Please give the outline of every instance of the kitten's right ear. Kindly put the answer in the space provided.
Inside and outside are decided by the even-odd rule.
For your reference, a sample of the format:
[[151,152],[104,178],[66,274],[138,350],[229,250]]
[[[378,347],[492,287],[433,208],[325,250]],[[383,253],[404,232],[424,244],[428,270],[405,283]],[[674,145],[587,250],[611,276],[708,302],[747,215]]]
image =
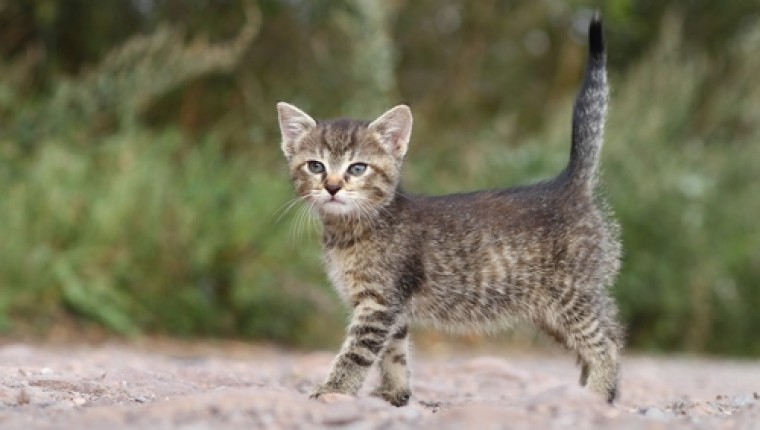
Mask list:
[[304,112],[293,105],[283,102],[278,102],[277,105],[279,125],[282,137],[282,149],[286,157],[290,158],[295,152],[295,144],[299,138],[316,127],[316,121]]

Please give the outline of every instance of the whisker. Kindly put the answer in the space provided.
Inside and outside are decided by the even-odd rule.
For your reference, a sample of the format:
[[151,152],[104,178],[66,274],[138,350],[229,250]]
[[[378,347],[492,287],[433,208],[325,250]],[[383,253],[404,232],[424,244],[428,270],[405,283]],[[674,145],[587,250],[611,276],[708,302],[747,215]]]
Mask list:
[[275,223],[277,223],[297,204],[304,200],[300,197],[296,197],[281,205],[273,214],[273,216],[276,216]]
[[319,225],[320,225],[315,209],[316,203],[315,201],[311,201],[307,209],[306,214],[309,232],[308,235],[308,240],[312,240],[312,232],[319,230]]
[[310,239],[311,225],[311,221],[313,217],[313,208],[316,203],[311,199],[307,204],[303,206],[299,212],[297,227],[298,236],[298,240],[301,240],[303,238],[304,234],[308,232],[308,236]]
[[293,230],[293,237],[294,241],[300,241],[302,234],[302,229],[303,219],[306,209],[305,205],[299,208],[299,209],[294,221]]
[[356,206],[358,210],[358,217],[360,222],[365,222],[369,223],[371,227],[376,227],[378,221],[377,217],[378,213],[377,209],[370,204],[367,200],[363,199],[354,200]]

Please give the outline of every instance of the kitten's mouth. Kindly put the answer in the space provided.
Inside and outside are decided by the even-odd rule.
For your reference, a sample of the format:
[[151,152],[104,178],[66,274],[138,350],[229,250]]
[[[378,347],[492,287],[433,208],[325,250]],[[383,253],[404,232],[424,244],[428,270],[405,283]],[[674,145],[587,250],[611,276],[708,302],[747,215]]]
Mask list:
[[323,200],[321,204],[321,211],[323,215],[327,215],[331,216],[338,215],[347,215],[353,212],[353,206],[347,201],[343,199],[332,196],[332,197]]
[[338,212],[342,213],[347,212],[349,208],[346,203],[336,199],[334,200],[330,200],[326,201],[322,204],[322,208],[329,212]]

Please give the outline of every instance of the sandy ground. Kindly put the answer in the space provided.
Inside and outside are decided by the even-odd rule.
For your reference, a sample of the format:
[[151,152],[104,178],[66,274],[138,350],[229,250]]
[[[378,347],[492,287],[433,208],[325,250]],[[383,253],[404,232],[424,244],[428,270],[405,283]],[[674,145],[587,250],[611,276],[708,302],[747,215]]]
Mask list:
[[760,361],[732,361],[694,358],[626,357],[621,398],[613,408],[576,385],[578,373],[570,356],[559,353],[527,353],[460,351],[431,355],[418,350],[413,360],[413,397],[408,407],[396,408],[368,395],[375,377],[371,377],[358,398],[335,395],[319,400],[308,400],[307,394],[314,383],[321,380],[329,368],[332,352],[311,353],[256,346],[173,343],[169,346],[146,344],[110,344],[95,346],[35,346],[8,343],[0,347],[0,429],[68,428],[75,429],[168,428],[312,429],[317,428],[373,429],[500,429],[586,428],[595,429],[760,429]]

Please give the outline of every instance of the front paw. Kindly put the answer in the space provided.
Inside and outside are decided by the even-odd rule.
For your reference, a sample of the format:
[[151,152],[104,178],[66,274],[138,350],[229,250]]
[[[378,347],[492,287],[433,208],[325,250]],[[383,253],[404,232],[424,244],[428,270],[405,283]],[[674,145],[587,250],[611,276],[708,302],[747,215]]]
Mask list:
[[377,388],[370,394],[373,396],[379,397],[389,402],[394,406],[399,407],[407,405],[411,396],[411,391],[408,389],[386,390],[388,389]]
[[332,387],[326,384],[320,384],[314,388],[309,396],[310,399],[321,399],[330,402],[340,400],[353,398],[350,393],[347,393],[335,387]]
[[321,385],[316,385],[312,391],[309,396],[310,399],[318,399],[321,395],[332,393],[337,391],[329,389],[326,385],[320,384]]

